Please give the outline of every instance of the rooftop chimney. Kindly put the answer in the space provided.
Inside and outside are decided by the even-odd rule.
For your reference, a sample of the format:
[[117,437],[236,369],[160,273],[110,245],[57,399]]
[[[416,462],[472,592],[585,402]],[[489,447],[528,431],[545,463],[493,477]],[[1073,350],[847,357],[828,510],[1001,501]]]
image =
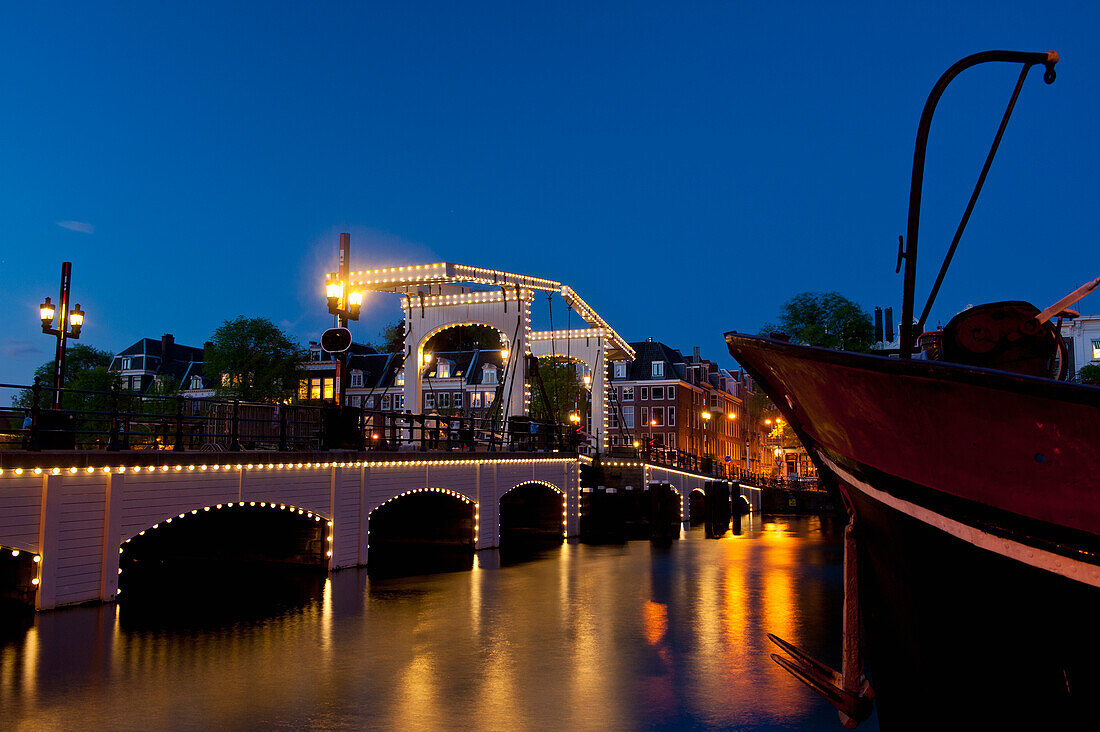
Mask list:
[[698,346],[693,346],[693,357],[696,362],[701,362],[700,347]]
[[893,342],[895,338],[893,319],[892,307],[888,307],[884,309],[885,321],[885,337],[887,342]]
[[171,360],[174,343],[174,336],[171,334],[163,334],[161,341],[161,354],[162,362],[167,362]]
[[883,315],[881,306],[876,306],[874,315],[875,341],[880,343],[883,342],[883,336],[884,332],[883,327]]

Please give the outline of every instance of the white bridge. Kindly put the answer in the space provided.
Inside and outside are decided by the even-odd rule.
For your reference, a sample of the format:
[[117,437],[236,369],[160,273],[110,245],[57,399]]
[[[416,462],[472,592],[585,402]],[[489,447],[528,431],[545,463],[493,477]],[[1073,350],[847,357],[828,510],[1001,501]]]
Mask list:
[[[634,350],[602,317],[571,288],[553,280],[445,262],[349,272],[340,289],[343,298],[366,291],[398,293],[403,296],[405,323],[405,363],[416,365],[406,369],[404,403],[418,412],[423,391],[422,366],[425,344],[433,335],[449,328],[471,325],[484,325],[498,330],[511,357],[506,365],[503,387],[505,416],[529,414],[530,396],[527,379],[525,354],[581,362],[591,376],[591,440],[596,452],[606,451],[610,382],[607,371],[610,360],[633,360]],[[588,327],[543,331],[531,330],[531,309],[536,293],[558,294]],[[340,273],[329,273],[327,283],[339,282]]]

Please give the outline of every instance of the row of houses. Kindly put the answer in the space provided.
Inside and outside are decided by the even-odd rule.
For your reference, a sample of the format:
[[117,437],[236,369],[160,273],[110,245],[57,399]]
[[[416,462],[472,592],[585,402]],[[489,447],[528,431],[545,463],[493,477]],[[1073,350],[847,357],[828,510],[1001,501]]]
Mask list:
[[[728,370],[701,356],[698,347],[689,355],[652,339],[631,344],[637,355],[633,361],[613,361],[610,370],[608,440],[610,447],[634,447],[669,453],[682,452],[711,457],[756,471],[764,467],[754,447],[745,401],[752,384],[743,372]],[[372,410],[481,416],[488,414],[499,394],[507,363],[499,348],[435,353],[431,361],[422,367],[423,395],[420,405],[405,405],[405,371],[408,365],[403,353],[377,353],[365,345],[353,344],[346,358],[347,382],[343,391],[345,404]],[[166,380],[178,385],[184,397],[213,397],[220,377],[202,372],[204,349],[176,343],[171,333],[159,339],[142,339],[116,355],[111,366],[125,390],[143,392]],[[338,360],[311,341],[296,397],[302,403],[334,402],[339,389]],[[587,413],[586,405],[578,405],[580,413]]]

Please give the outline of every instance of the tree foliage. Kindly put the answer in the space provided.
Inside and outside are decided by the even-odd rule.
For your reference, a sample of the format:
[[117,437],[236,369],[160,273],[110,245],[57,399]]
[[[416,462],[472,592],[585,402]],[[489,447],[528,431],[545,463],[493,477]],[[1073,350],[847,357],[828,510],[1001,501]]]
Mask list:
[[869,315],[856,303],[835,292],[823,293],[804,292],[795,296],[784,304],[777,324],[768,323],[764,326],[763,333],[782,332],[790,336],[792,342],[801,344],[841,350],[867,352],[873,343],[874,334],[872,321]]
[[378,353],[397,353],[403,351],[404,347],[405,324],[403,319],[399,319],[385,326],[379,331],[377,339],[366,344]]
[[1100,385],[1100,364],[1090,364],[1083,365],[1077,374],[1077,380],[1082,383]]
[[432,336],[425,345],[424,351],[434,353],[478,350],[496,350],[502,348],[503,342],[501,335],[496,329],[485,325],[466,325],[444,329]]
[[302,377],[302,364],[306,356],[300,345],[267,318],[260,317],[250,318],[241,316],[225,321],[213,334],[210,348],[205,356],[204,373],[222,381],[217,391],[219,396],[235,398],[247,401],[282,401],[293,396]]
[[569,424],[568,415],[578,408],[582,417],[588,413],[588,393],[577,371],[576,364],[572,362],[556,362],[551,356],[538,359],[539,371],[553,413],[548,415],[541,396],[536,393],[537,387],[532,378],[531,383],[532,393],[529,411],[533,420],[544,422],[553,422],[559,424]]
[[[109,391],[114,378],[107,373],[113,358],[112,353],[84,344],[69,344],[66,349],[65,368],[63,388],[84,391]],[[53,393],[52,389],[57,359],[52,359],[36,368],[34,376],[44,388],[40,395],[40,406],[45,407],[53,405]],[[32,402],[31,390],[24,390],[13,398],[13,406],[29,408]],[[67,399],[66,406],[71,406]]]

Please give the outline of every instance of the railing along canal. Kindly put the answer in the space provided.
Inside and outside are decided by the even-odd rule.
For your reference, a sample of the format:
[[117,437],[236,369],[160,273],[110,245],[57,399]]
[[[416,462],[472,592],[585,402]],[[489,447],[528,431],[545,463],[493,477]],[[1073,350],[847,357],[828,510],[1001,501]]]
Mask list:
[[54,389],[36,382],[32,386],[0,384],[0,388],[14,392],[10,407],[0,407],[0,450],[107,450],[157,450],[223,452],[252,451],[308,451],[334,449],[394,451],[577,451],[581,446],[572,429],[563,425],[534,421],[525,417],[495,418],[439,414],[414,414],[329,405],[254,403],[236,400],[141,393],[112,388],[109,392],[63,388],[62,409],[52,409]]

